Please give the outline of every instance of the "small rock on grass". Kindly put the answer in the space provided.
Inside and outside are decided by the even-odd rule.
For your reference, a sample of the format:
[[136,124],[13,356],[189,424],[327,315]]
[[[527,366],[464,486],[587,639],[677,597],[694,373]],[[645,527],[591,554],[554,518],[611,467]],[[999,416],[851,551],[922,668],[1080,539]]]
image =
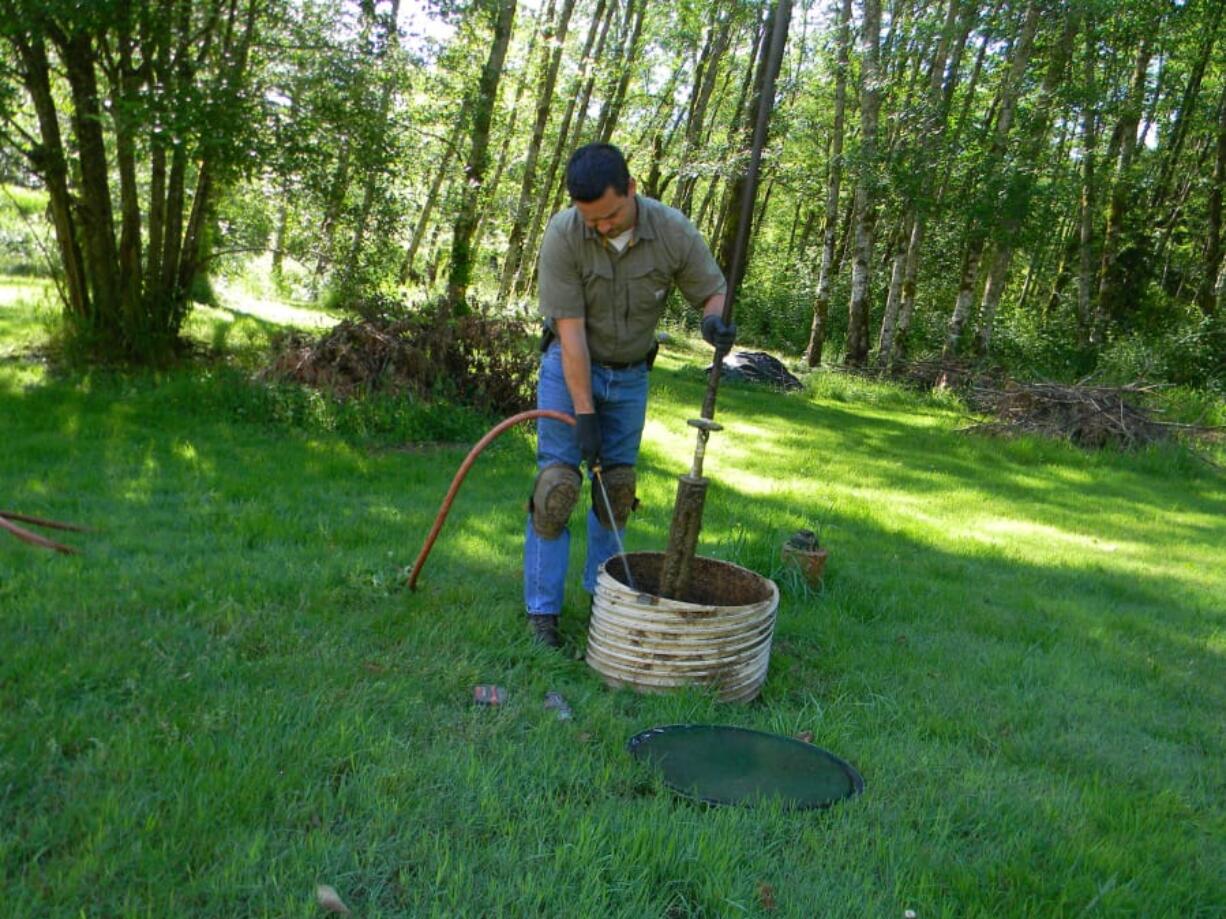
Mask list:
[[319,905],[325,910],[329,912],[344,915],[350,915],[350,910],[341,899],[336,891],[331,885],[319,884],[316,888],[316,898]]
[[559,692],[554,691],[550,691],[545,694],[544,705],[545,710],[556,710],[558,720],[568,720],[573,717],[573,713],[569,705]]

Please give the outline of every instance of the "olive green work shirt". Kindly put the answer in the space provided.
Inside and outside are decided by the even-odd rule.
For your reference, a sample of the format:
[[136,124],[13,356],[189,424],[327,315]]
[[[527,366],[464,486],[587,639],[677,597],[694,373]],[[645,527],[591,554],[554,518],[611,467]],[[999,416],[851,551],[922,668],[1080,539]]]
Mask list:
[[671,285],[675,283],[688,302],[697,307],[725,289],[725,279],[701,234],[683,213],[652,199],[637,195],[637,220],[630,244],[620,252],[594,230],[587,227],[574,206],[555,214],[546,229],[539,256],[538,283],[540,313],[548,320],[584,317],[590,360],[600,363],[634,362],[643,359],[654,346],[656,327],[662,315]]

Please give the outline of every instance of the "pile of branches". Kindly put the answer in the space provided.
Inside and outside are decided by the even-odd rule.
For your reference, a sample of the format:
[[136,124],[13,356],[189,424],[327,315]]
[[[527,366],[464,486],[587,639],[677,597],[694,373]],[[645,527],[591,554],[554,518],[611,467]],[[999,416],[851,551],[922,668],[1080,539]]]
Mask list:
[[1170,439],[1177,434],[1203,434],[1213,430],[1200,426],[1163,421],[1144,405],[1145,398],[1159,387],[1136,384],[1116,387],[1046,383],[1022,383],[1011,380],[1002,389],[979,386],[970,389],[970,402],[974,409],[995,416],[995,420],[972,425],[963,430],[1002,435],[1032,434],[1065,439],[1082,447],[1099,448],[1110,446],[1133,448]]
[[959,393],[965,393],[977,386],[1001,386],[1008,378],[1007,372],[1000,366],[956,359],[936,358],[920,358],[908,360],[896,360],[885,368],[875,365],[860,367],[830,364],[827,369],[852,376],[873,380],[888,380],[918,392],[927,392],[935,390],[949,390]]
[[533,331],[524,320],[495,315],[486,309],[456,315],[442,302],[410,312],[403,304],[366,301],[352,306],[357,318],[343,320],[322,335],[293,331],[275,343],[273,359],[260,376],[265,379],[303,384],[345,399],[379,393],[406,394],[425,401],[438,398],[453,401],[490,414],[513,414],[532,406],[538,354]]
[[930,390],[940,388],[962,392],[977,386],[999,386],[1005,378],[1005,373],[1001,368],[948,359],[919,359],[907,361],[895,361],[886,374],[891,379],[916,390]]

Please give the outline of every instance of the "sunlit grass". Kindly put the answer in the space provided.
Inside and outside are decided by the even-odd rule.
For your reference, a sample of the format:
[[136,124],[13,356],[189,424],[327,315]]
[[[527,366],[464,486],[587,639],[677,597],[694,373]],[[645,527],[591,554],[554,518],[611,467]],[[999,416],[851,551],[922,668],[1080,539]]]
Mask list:
[[264,322],[310,329],[321,329],[330,327],[338,321],[337,317],[302,304],[292,304],[275,297],[253,295],[239,285],[217,282],[216,288],[222,306],[212,311],[210,318],[223,318],[228,314],[231,319],[247,316]]
[[[700,690],[657,698],[605,690],[580,659],[587,605],[577,586],[583,527],[577,526],[562,655],[533,648],[522,625],[518,555],[533,454],[527,431],[502,438],[475,465],[413,595],[401,587],[455,469],[488,420],[406,404],[343,410],[313,395],[266,387],[219,361],[158,373],[46,373],[22,347],[0,363],[5,448],[0,451],[0,505],[97,528],[63,537],[85,552],[61,558],[0,537],[0,873],[5,915],[315,916],[314,884],[332,884],[358,916],[712,916],[762,914],[766,884],[781,915],[806,916],[1222,915],[1226,910],[1226,603],[1226,483],[1213,468],[1173,447],[1140,454],[1086,453],[1056,442],[987,440],[955,432],[967,419],[958,402],[826,372],[806,376],[806,391],[785,395],[736,384],[722,388],[705,468],[711,478],[701,550],[778,576],[783,594],[769,678],[758,703],[726,708]],[[625,740],[652,724],[726,722],[790,734],[806,731],[864,772],[867,794],[823,814],[698,808],[677,801],[627,757]],[[703,387],[701,347],[667,345],[656,371],[629,550],[664,547],[678,475],[689,469]],[[818,526],[831,555],[824,586],[813,592],[779,566],[779,546],[795,528]],[[200,310],[191,327],[200,342],[257,353],[273,319]],[[35,310],[19,298],[0,310],[0,351],[42,334]],[[477,710],[469,700],[478,681],[507,687],[507,707]],[[559,723],[540,704],[546,689],[564,693],[576,719]]]

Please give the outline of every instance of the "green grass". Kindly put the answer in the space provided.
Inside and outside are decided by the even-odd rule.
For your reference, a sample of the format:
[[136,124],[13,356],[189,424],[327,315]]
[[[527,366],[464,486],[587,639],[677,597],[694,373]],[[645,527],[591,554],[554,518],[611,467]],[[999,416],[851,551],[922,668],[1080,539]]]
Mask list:
[[[831,374],[816,375],[805,392],[784,397],[733,384],[721,389],[702,550],[770,572],[788,532],[818,522],[831,553],[824,589],[810,594],[785,577],[770,675],[759,702],[729,708],[699,690],[661,698],[607,690],[580,659],[586,607],[577,586],[582,537],[576,539],[563,655],[532,647],[522,624],[518,556],[533,455],[528,433],[502,438],[474,467],[414,594],[400,588],[455,469],[485,421],[410,405],[346,411],[312,397],[251,385],[240,370],[216,363],[159,374],[52,374],[9,344],[40,329],[33,308],[10,299],[0,306],[3,506],[98,527],[66,538],[85,551],[65,558],[0,538],[0,911],[16,916],[316,916],[315,884],[332,884],[358,916],[712,916],[764,914],[762,885],[770,887],[778,915],[801,916],[1219,916],[1226,912],[1226,564],[1226,481],[1181,449],[1089,454],[1053,442],[988,440],[955,433],[964,420],[956,404]],[[824,813],[700,808],[675,799],[627,756],[625,740],[645,727],[680,721],[731,723],[791,734],[804,730],[864,773],[866,795]],[[642,463],[643,507],[631,529],[629,550],[664,547],[676,477],[689,466],[702,384],[698,352],[669,346],[656,368]],[[208,342],[216,320],[256,348],[258,320],[200,314],[198,334]],[[469,700],[479,681],[508,687],[505,709],[476,709]],[[564,693],[576,718],[560,723],[540,705],[547,689]],[[443,444],[397,449],[407,438]]]

